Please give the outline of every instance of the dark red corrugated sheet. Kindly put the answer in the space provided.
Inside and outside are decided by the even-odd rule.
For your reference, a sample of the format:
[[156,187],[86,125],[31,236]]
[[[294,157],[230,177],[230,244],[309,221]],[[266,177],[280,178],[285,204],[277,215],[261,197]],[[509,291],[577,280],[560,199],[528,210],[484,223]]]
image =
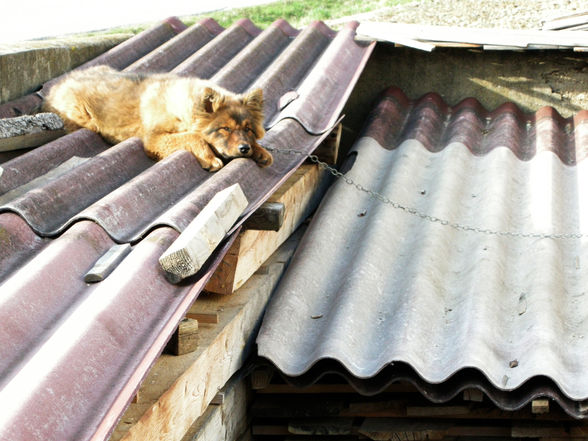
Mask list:
[[[275,154],[275,164],[263,170],[249,159],[233,160],[217,173],[205,173],[190,154],[182,151],[156,164],[144,155],[140,141],[132,139],[111,147],[92,131],[80,130],[0,164],[0,408],[0,440],[76,440],[105,439],[186,310],[190,307],[237,233],[239,224],[257,207],[299,166],[305,156]],[[187,28],[174,17],[133,38],[85,65],[106,64],[121,69],[144,72],[169,71],[206,77],[235,92],[262,87],[266,101],[266,121],[272,123],[262,143],[269,146],[311,152],[329,132],[374,46],[354,42],[355,22],[337,33],[318,21],[299,32],[280,19],[263,32],[248,20],[241,20],[226,30],[210,19]],[[188,281],[176,286],[166,281],[157,259],[216,192],[235,183],[240,183],[250,203],[231,236],[216,250],[204,269]],[[102,283],[86,284],[82,277],[115,243],[132,243],[132,251]],[[0,105],[0,116],[6,117],[34,111],[53,82],[47,82],[40,92]],[[298,96],[284,109],[277,107],[282,95]]]

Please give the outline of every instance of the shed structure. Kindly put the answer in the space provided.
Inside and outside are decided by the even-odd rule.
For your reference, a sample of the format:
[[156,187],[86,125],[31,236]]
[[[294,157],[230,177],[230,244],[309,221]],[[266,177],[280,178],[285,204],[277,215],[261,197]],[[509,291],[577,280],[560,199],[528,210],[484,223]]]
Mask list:
[[[297,150],[298,155],[274,153],[276,163],[264,170],[248,159],[233,160],[214,175],[201,169],[194,157],[184,150],[156,164],[145,155],[140,140],[133,138],[111,147],[97,134],[82,128],[29,151],[21,150],[3,156],[0,165],[0,399],[0,440],[106,440],[149,370],[234,241],[243,222],[292,175],[305,158],[330,133],[374,46],[354,41],[356,22],[337,32],[318,21],[300,32],[281,19],[263,31],[244,18],[226,30],[209,18],[188,28],[179,20],[172,17],[117,46],[78,68],[102,64],[130,72],[172,72],[206,78],[237,93],[253,88],[263,88],[267,132],[262,144],[277,149]],[[217,192],[238,182],[250,204],[200,272],[183,283],[169,283],[157,260]],[[35,92],[0,105],[0,117],[13,118],[34,113],[55,80],[50,80]],[[85,276],[106,253],[122,253],[112,272],[104,274],[99,283],[89,283]],[[210,400],[215,392],[191,391],[196,400]]]

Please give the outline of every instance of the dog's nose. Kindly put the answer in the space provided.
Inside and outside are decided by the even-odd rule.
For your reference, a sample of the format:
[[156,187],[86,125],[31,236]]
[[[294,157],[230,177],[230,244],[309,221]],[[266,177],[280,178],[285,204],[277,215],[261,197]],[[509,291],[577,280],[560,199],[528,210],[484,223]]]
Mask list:
[[238,148],[241,154],[248,154],[251,149],[250,145],[248,144],[240,144]]

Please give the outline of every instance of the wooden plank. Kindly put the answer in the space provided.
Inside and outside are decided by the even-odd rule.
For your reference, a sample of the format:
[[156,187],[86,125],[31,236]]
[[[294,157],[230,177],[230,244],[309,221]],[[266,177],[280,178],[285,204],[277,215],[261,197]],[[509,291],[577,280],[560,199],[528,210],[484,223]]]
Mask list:
[[211,401],[243,363],[251,351],[253,339],[263,311],[303,232],[301,228],[280,247],[266,263],[268,270],[265,274],[255,275],[242,287],[231,296],[201,294],[195,302],[206,304],[204,310],[219,311],[218,325],[200,325],[198,333],[199,345],[196,351],[179,357],[163,354],[148,374],[140,389],[141,402],[131,404],[119,422],[110,440],[141,441],[157,440],[180,441],[196,419],[203,415]]
[[537,422],[532,422],[534,423],[514,424],[511,431],[511,437],[531,438],[550,437],[569,437],[571,432],[563,425],[551,425],[541,424]]
[[[285,384],[270,384],[266,387],[257,391],[257,393],[264,394],[356,394],[357,390],[349,384],[324,384],[319,383],[303,387],[296,387]],[[399,393],[418,393],[420,395],[412,385],[399,383],[388,386],[384,392]],[[350,407],[351,409],[354,403],[350,403]]]
[[0,119],[0,152],[36,147],[51,141],[65,134],[63,122],[59,116],[53,113],[39,113],[34,115],[25,115],[17,117]]
[[196,319],[199,323],[214,324],[219,323],[219,312],[207,312],[199,311],[199,305],[197,301],[195,303],[186,315],[187,318]]
[[435,422],[416,420],[388,419],[384,418],[366,418],[362,423],[359,429],[359,433],[367,436],[371,439],[378,440],[406,439],[423,440],[441,440],[452,425],[450,422]]
[[89,283],[94,283],[102,281],[108,276],[131,251],[131,244],[119,244],[111,247],[94,265],[84,276],[84,282]]
[[401,46],[409,47],[425,51],[430,52],[435,48],[435,45],[428,42],[424,42],[417,38],[403,35],[394,35],[390,30],[387,23],[377,22],[362,22],[358,28],[358,34],[367,37],[375,39],[379,41],[385,41],[392,42]]
[[454,406],[434,405],[429,406],[411,406],[407,407],[407,416],[417,417],[427,417],[452,416],[465,415],[470,412],[470,408],[467,406]]
[[339,436],[350,435],[352,431],[353,419],[349,418],[310,418],[306,419],[299,419],[288,421],[288,432],[292,434],[309,436],[310,435],[318,435]]
[[238,441],[248,430],[247,410],[251,397],[246,385],[246,381],[237,375],[236,377],[230,380],[227,384],[217,395],[221,394],[223,398],[222,402],[209,406],[205,413],[193,423],[184,436],[182,441],[215,441],[219,440],[230,441]]
[[432,42],[447,42],[516,47],[523,49],[531,45],[541,45],[545,47],[565,47],[571,49],[575,47],[583,47],[588,46],[588,34],[574,31],[513,30],[509,29],[473,28],[396,23],[362,22],[358,28],[358,34],[382,39],[385,35],[387,41],[394,42],[404,39],[412,39],[423,43],[432,44]]
[[534,399],[536,400],[532,400],[531,407],[533,415],[534,414],[541,414],[548,413],[550,409],[549,400],[545,399]]
[[221,405],[224,403],[225,397],[225,393],[221,391],[219,391],[211,401],[210,405]]
[[278,231],[282,225],[284,220],[285,207],[283,203],[277,202],[272,202],[268,201],[261,205],[244,223],[243,228],[247,230],[255,230]]
[[266,388],[269,384],[272,378],[274,373],[273,369],[268,366],[263,366],[265,367],[260,367],[255,369],[251,374],[251,386],[253,390],[258,390]]
[[239,184],[234,184],[216,194],[159,259],[159,263],[169,276],[170,280],[177,282],[196,273],[206,261],[247,206],[248,202]]
[[584,11],[579,13],[555,18],[551,20],[545,22],[542,26],[542,30],[554,30],[567,29],[588,24],[588,11]]
[[435,410],[436,405],[421,406],[415,412],[414,397],[407,397],[403,400],[392,400],[374,399],[368,402],[351,402],[340,416],[369,417],[408,417],[407,405],[410,409],[410,416],[421,417],[433,416],[438,419],[469,420],[485,419],[500,420],[523,420],[546,421],[569,421],[570,417],[561,410],[552,409],[548,414],[532,414],[529,406],[515,411],[509,411],[503,410],[492,404],[472,404],[467,406],[468,412],[459,405],[457,410],[464,413],[458,413],[455,408],[453,411],[442,410],[444,411]]
[[587,441],[588,437],[544,437],[542,438],[538,438],[538,441]]
[[330,181],[328,173],[316,165],[304,164],[269,198],[270,201],[283,203],[285,207],[284,223],[279,231],[260,231],[250,230],[242,232],[235,241],[205,288],[206,291],[222,294],[230,294],[243,285],[254,272],[258,270],[263,263],[315,209],[327,188]]
[[465,401],[482,402],[484,397],[484,395],[482,391],[478,389],[474,388],[469,388],[463,391],[463,398]]
[[506,425],[493,425],[489,423],[487,425],[483,425],[469,426],[463,426],[457,425],[447,430],[447,436],[452,437],[473,437],[479,439],[496,438],[503,440],[512,436],[510,427]]
[[337,164],[339,150],[343,127],[343,126],[340,122],[312,153],[317,156],[320,161],[325,162],[332,165]]
[[260,425],[255,425],[255,423],[252,427],[252,433],[254,436],[275,435],[289,435],[290,433],[288,430],[287,426],[275,424],[273,425],[266,424]]

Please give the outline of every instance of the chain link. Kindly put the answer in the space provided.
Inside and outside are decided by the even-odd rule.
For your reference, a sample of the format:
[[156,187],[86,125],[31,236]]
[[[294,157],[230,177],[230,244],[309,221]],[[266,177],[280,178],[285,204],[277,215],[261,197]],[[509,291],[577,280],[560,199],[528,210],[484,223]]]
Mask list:
[[525,232],[500,231],[456,223],[424,213],[414,208],[403,205],[390,199],[386,196],[365,187],[358,183],[327,163],[320,160],[316,155],[303,152],[293,149],[280,149],[264,146],[266,150],[283,154],[301,156],[305,157],[337,178],[342,179],[345,183],[354,187],[359,191],[366,193],[371,197],[385,204],[391,205],[392,207],[432,223],[436,223],[447,226],[459,231],[471,232],[488,235],[517,238],[554,239],[562,240],[569,239],[580,239],[588,236],[588,234],[576,233],[547,233]]

